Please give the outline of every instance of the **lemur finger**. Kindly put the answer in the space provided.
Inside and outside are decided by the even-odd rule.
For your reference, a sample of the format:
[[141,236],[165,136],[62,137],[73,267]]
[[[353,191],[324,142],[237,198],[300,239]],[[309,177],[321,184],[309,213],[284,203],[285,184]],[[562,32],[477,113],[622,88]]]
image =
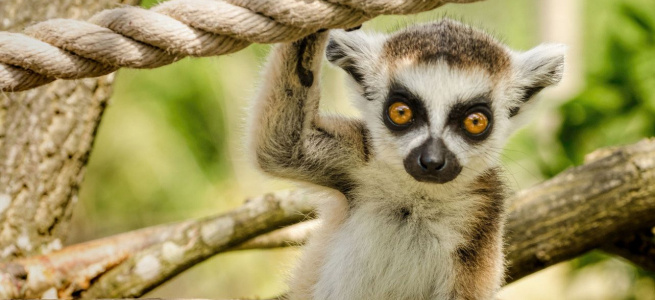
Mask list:
[[296,56],[296,73],[301,84],[305,87],[311,87],[314,82],[314,74],[313,70],[317,69],[320,65],[321,55],[317,55],[317,52],[323,51],[324,44],[327,38],[327,32],[315,33],[293,43],[293,47],[297,49]]

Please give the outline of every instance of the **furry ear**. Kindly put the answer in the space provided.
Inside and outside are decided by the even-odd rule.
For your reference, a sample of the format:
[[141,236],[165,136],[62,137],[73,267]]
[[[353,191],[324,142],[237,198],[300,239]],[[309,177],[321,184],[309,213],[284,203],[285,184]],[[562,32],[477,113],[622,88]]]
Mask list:
[[380,43],[377,35],[365,34],[360,30],[349,32],[342,30],[332,30],[326,50],[326,56],[328,61],[346,71],[352,78],[356,82],[361,86],[363,86],[367,75],[372,71],[372,63],[379,52]]
[[562,78],[564,69],[564,59],[567,46],[560,44],[542,44],[526,52],[515,55],[515,71],[517,76],[516,83],[518,89],[517,94],[517,99],[510,111],[510,117],[517,115],[522,106],[533,98],[546,87],[559,83]]

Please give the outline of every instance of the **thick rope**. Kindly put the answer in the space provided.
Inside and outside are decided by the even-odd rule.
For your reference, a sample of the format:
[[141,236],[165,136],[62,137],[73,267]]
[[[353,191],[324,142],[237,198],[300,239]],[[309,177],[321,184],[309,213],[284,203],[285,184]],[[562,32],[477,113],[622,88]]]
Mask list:
[[335,28],[353,28],[380,14],[411,14],[429,10],[450,2],[459,3],[475,2],[479,0],[173,0],[159,4],[149,10],[136,7],[124,7],[102,11],[95,15],[87,22],[64,19],[56,19],[38,23],[27,28],[21,33],[0,32],[0,90],[7,92],[27,90],[60,79],[75,79],[105,75],[122,67],[135,68],[154,68],[169,64],[187,56],[201,57],[221,55],[238,51],[253,43],[273,43],[294,41],[320,29]]

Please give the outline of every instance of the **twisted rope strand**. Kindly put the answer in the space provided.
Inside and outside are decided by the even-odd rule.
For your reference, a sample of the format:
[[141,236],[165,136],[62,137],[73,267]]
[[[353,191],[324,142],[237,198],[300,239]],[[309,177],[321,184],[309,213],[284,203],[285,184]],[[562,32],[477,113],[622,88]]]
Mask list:
[[253,43],[273,43],[294,41],[320,29],[327,28],[348,28],[355,27],[380,14],[410,14],[430,10],[449,2],[466,3],[479,0],[172,0],[160,4],[149,10],[128,6],[99,12],[86,22],[66,19],[52,19],[26,28],[23,34],[18,33],[0,32],[0,91],[7,92],[27,90],[60,79],[75,79],[105,75],[122,67],[137,68],[155,68],[172,63],[187,56],[201,57],[221,55],[238,51]]

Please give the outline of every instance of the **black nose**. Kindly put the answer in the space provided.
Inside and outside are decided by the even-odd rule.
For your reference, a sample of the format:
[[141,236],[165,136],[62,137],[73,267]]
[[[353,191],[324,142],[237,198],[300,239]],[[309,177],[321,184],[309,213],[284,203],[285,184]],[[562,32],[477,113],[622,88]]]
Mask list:
[[418,163],[422,169],[428,172],[440,171],[445,167],[446,163],[444,156],[440,155],[431,155],[431,153],[421,153],[418,160]]
[[422,182],[445,183],[450,181],[456,178],[462,169],[456,156],[448,148],[441,139],[430,138],[422,144],[411,151],[403,161],[406,171],[417,180]]

